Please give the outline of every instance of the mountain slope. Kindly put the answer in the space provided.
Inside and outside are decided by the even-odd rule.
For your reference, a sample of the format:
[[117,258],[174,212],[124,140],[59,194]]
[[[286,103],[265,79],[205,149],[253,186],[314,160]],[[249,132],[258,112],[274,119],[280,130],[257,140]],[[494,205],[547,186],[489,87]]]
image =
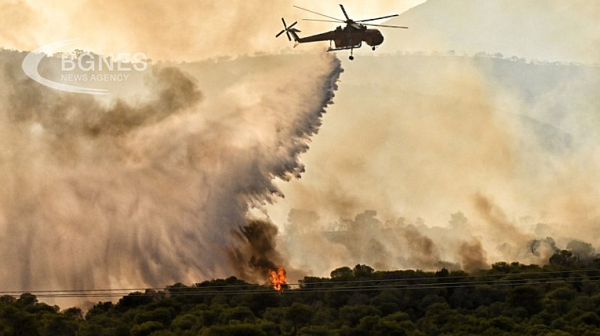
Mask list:
[[387,22],[393,24],[408,25],[410,30],[387,30],[385,34],[388,43],[381,47],[384,51],[444,51],[454,50],[457,54],[467,53],[471,55],[480,52],[501,53],[509,57],[514,56],[540,60],[568,62],[599,63],[600,33],[595,27],[600,17],[600,3],[589,1],[534,0],[530,1],[508,0],[430,0]]

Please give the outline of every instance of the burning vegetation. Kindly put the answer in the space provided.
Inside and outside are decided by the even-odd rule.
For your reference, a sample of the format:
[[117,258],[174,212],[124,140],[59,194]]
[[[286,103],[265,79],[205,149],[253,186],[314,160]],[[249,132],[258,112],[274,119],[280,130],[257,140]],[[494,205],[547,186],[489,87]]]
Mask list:
[[286,272],[284,268],[283,267],[279,267],[275,270],[270,271],[269,278],[270,283],[272,286],[272,288],[278,291],[282,291],[282,290],[287,288],[287,283]]
[[278,231],[276,226],[269,222],[261,220],[248,220],[247,225],[232,233],[238,238],[239,243],[237,247],[232,247],[229,251],[229,255],[230,261],[238,273],[237,276],[246,279],[254,279],[261,282],[267,279],[267,284],[277,291],[280,291],[287,288],[286,270],[280,266],[284,261],[282,257],[276,249],[275,238]]

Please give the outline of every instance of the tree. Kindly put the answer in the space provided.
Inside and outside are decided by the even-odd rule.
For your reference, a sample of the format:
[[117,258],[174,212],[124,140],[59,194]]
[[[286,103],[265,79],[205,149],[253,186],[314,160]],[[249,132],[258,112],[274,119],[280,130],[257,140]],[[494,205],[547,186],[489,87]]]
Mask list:
[[38,301],[35,295],[28,293],[23,293],[16,302],[16,305],[22,308],[26,308],[31,307],[38,303]]
[[385,290],[371,300],[371,305],[378,309],[385,315],[393,313],[399,310],[401,299],[397,296],[396,291],[389,290]]
[[513,289],[509,294],[507,302],[508,302],[510,306],[516,308],[521,307],[527,310],[530,316],[542,310],[543,306],[541,300],[543,296],[541,292],[538,288],[531,286],[520,286]]
[[235,325],[230,325],[214,326],[207,329],[200,335],[204,336],[261,336],[268,336],[260,327],[256,325],[246,324],[237,324]]
[[447,303],[435,303],[429,307],[424,318],[418,322],[423,325],[423,330],[431,334],[431,333],[435,334],[440,332],[440,330],[443,326],[449,322],[455,313],[450,307]]
[[72,307],[65,310],[63,313],[68,319],[78,321],[83,319],[83,314],[81,309],[76,307]]
[[364,317],[360,319],[360,321],[358,325],[358,329],[368,332],[368,331],[372,330],[375,325],[379,322],[381,318],[379,316],[375,315],[370,315]]
[[293,325],[294,329],[294,334],[296,334],[299,328],[304,326],[308,324],[311,320],[315,312],[308,306],[297,302],[294,302],[291,307],[288,307],[285,311],[284,315],[284,319],[288,321]]
[[329,328],[322,326],[308,326],[301,329],[298,334],[300,336],[326,336],[335,335]]
[[135,292],[121,298],[117,304],[115,308],[119,310],[123,311],[134,308],[151,303],[153,301],[153,297],[139,292]]
[[581,315],[577,320],[576,318],[576,323],[581,323],[597,327],[600,327],[600,317],[594,312],[586,312]]
[[137,325],[135,325],[131,330],[131,336],[147,336],[153,333],[153,332],[161,330],[165,328],[165,327],[162,323],[154,321],[150,321]]
[[224,310],[221,314],[221,322],[227,323],[232,320],[236,320],[241,322],[250,323],[254,322],[256,318],[252,311],[248,307],[244,306],[239,306]]
[[352,278],[353,274],[353,270],[348,267],[341,267],[332,271],[330,275],[332,280],[339,280],[341,279],[346,280]]
[[414,335],[418,335],[419,333],[415,325],[410,319],[408,315],[402,312],[399,312],[394,314],[387,316],[379,320],[377,324],[373,326],[371,333],[372,336],[393,336]]
[[184,314],[186,315],[181,315],[177,317],[172,321],[171,326],[174,330],[179,332],[192,329],[199,321],[198,316],[193,314]]
[[57,335],[64,336],[75,336],[79,328],[78,323],[64,316],[54,315],[47,320],[42,329],[43,331],[43,335],[53,336]]
[[357,264],[353,269],[353,273],[354,277],[359,278],[363,278],[370,277],[374,273],[374,269],[370,267],[371,266]]
[[573,255],[570,251],[565,250],[561,250],[559,253],[555,253],[549,260],[549,263],[554,266],[565,267],[569,267],[575,265],[577,261],[577,257]]
[[130,336],[130,326],[128,325],[119,318],[115,316],[101,315],[97,314],[80,322],[78,336]]
[[137,324],[143,324],[141,323],[152,321],[159,322],[164,325],[168,325],[170,324],[174,314],[173,310],[165,307],[159,307],[148,311],[144,311],[139,313],[135,315],[134,320]]
[[339,313],[339,317],[343,322],[345,324],[351,327],[355,327],[360,321],[363,317],[370,316],[381,316],[381,313],[382,312],[371,306],[365,305],[356,305],[354,306],[345,306],[340,309]]

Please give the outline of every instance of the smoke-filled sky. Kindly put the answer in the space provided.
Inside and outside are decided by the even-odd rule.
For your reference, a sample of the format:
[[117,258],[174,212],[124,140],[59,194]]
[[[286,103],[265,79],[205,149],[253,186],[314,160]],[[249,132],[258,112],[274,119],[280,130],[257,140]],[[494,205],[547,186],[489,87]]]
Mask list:
[[[408,55],[404,56],[380,56],[346,65],[335,103],[329,110],[320,133],[313,141],[311,150],[303,157],[307,170],[302,179],[279,184],[287,198],[268,209],[276,222],[289,222],[287,230],[308,232],[350,226],[363,227],[373,220],[380,223],[374,225],[401,231],[380,236],[377,230],[370,230],[383,252],[368,254],[352,253],[354,239],[340,239],[335,247],[323,245],[347,264],[357,259],[390,267],[439,267],[442,260],[462,263],[461,243],[481,242],[486,252],[485,262],[502,260],[543,263],[548,253],[531,254],[527,248],[531,240],[552,237],[564,248],[573,238],[598,245],[597,227],[600,210],[596,204],[600,191],[597,187],[598,154],[597,150],[598,100],[595,90],[600,83],[599,68],[526,63],[498,58]],[[403,236],[412,225],[432,240],[430,252],[408,247],[411,239]],[[311,254],[311,249],[305,248],[314,237],[307,237],[306,243],[294,241],[292,256]],[[370,220],[365,220],[363,211],[368,209],[378,211]],[[312,214],[292,215],[289,209],[310,210]],[[417,262],[419,256],[434,256],[424,262]],[[323,270],[336,265],[326,264]],[[314,254],[327,253],[322,249]]]
[[[562,1],[476,0],[344,1],[344,5],[354,20],[408,11],[389,22],[410,25],[409,31],[383,31],[386,41],[376,53],[366,48],[350,63],[347,53],[325,54],[326,43],[299,46],[291,54],[292,46],[284,37],[275,40],[283,16],[289,22],[316,16],[291,8],[293,4],[341,18],[338,3],[317,1],[236,1],[224,3],[201,1],[0,0],[0,47],[27,51],[55,41],[80,38],[75,48],[101,53],[142,52],[155,61],[150,68],[122,83],[112,83],[113,95],[102,98],[54,91],[26,78],[20,67],[25,54],[6,50],[0,52],[0,115],[0,255],[0,282],[13,289],[159,286],[234,274],[257,282],[264,277],[264,269],[284,264],[292,276],[327,275],[333,268],[365,262],[379,268],[481,268],[499,260],[542,263],[559,246],[593,253],[598,244],[598,140],[600,71],[596,65],[600,43],[595,25],[600,6],[588,1],[574,7]],[[332,29],[336,24],[300,22],[301,35]],[[51,61],[39,69],[52,77]]]
[[[1,282],[6,289],[95,288],[158,286],[181,281],[188,283],[207,278],[242,275],[255,281],[263,281],[266,269],[252,268],[252,254],[235,255],[248,242],[238,233],[246,224],[248,208],[269,202],[277,193],[273,179],[293,179],[303,170],[297,156],[307,150],[307,143],[321,125],[321,113],[331,101],[341,69],[338,60],[332,54],[318,53],[280,61],[260,70],[261,57],[239,65],[242,73],[230,79],[219,92],[202,91],[200,82],[178,68],[156,65],[143,74],[149,93],[144,98],[101,103],[92,96],[55,91],[28,79],[20,67],[24,54],[2,50],[0,54],[0,79],[7,89],[0,94],[0,169],[0,215]],[[295,75],[296,70],[306,73],[300,79]],[[273,230],[273,224],[263,223],[267,230]]]
[[[282,41],[273,40],[275,34],[282,28],[281,17],[285,17],[289,23],[304,18],[320,18],[312,14],[294,9],[292,4],[336,17],[343,17],[338,3],[318,1],[258,1],[236,0],[225,3],[203,0],[164,1],[158,0],[105,1],[99,0],[53,0],[47,1],[25,0],[1,0],[0,5],[0,46],[28,51],[41,45],[61,40],[81,38],[80,48],[108,54],[123,52],[144,52],[154,60],[180,60],[193,61],[215,56],[277,51],[290,46]],[[358,0],[344,1],[348,13],[355,19],[376,17],[387,14],[400,13],[424,1],[422,0],[391,0],[367,2]],[[334,24],[307,22],[302,22],[300,26],[307,32],[331,29]]]

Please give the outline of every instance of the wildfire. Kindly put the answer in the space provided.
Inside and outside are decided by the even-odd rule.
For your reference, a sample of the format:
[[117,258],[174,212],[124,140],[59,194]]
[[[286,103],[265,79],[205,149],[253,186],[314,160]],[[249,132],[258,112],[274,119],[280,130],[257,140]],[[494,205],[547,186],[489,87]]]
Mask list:
[[273,289],[280,291],[285,287],[286,287],[286,272],[284,268],[283,267],[279,267],[276,271],[270,271],[269,278],[269,280],[272,285]]

